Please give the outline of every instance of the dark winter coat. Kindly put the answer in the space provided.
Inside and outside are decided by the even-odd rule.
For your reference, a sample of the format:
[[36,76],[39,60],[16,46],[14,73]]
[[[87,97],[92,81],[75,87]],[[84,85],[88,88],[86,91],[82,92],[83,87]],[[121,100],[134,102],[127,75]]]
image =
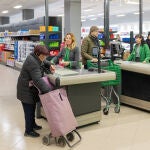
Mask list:
[[36,86],[42,93],[46,93],[50,91],[50,89],[45,83],[42,79],[43,76],[47,69],[48,71],[49,70],[50,64],[50,62],[45,60],[44,62],[41,62],[39,58],[33,53],[31,53],[26,59],[22,67],[22,69],[18,78],[17,89],[17,99],[18,99],[24,103],[33,104],[37,102],[39,100],[38,91],[34,86],[29,87],[29,82],[32,80]]
[[82,62],[84,65],[87,64],[87,60],[89,60],[93,59],[93,55],[92,57],[93,53],[93,47],[99,47],[100,49],[100,45],[98,40],[99,39],[90,35],[88,35],[88,36],[84,38],[82,42],[81,49]]

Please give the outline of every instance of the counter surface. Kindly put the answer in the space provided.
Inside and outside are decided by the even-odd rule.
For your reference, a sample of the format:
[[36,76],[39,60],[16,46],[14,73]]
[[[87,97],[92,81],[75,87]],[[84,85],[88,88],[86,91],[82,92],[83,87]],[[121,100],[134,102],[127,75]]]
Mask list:
[[118,60],[120,61],[115,61],[115,64],[121,65],[120,66],[122,70],[122,83],[121,94],[122,92],[121,98],[121,102],[129,105],[133,106],[150,111],[150,84],[149,86],[150,80],[150,64],[148,64],[137,62],[124,61]]
[[78,84],[88,83],[97,82],[105,81],[110,80],[114,80],[116,79],[116,75],[115,72],[103,70],[102,73],[98,73],[95,71],[90,72],[90,71],[83,69],[84,68],[77,70],[71,70],[64,68],[56,68],[56,73],[52,74],[54,75],[50,74],[48,75],[51,81],[54,85],[58,84],[57,86],[71,85]]
[[116,60],[114,63],[119,65],[121,68],[121,69],[129,71],[134,72],[145,74],[150,75],[150,62],[149,64],[145,63],[136,62],[128,61]]

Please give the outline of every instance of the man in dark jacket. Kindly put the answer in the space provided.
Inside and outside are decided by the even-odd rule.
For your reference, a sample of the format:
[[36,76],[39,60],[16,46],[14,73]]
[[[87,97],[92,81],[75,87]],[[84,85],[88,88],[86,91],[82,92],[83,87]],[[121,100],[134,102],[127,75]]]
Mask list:
[[92,26],[90,29],[89,35],[83,39],[81,47],[82,62],[83,64],[85,69],[87,69],[87,60],[91,60],[93,62],[97,62],[98,60],[98,59],[93,57],[93,49],[94,47],[98,47],[99,50],[100,48],[100,46],[98,38],[99,28],[96,26]]
[[49,70],[52,74],[55,70],[54,66],[48,61],[46,60],[45,59],[48,54],[48,49],[44,46],[38,45],[34,48],[34,52],[31,53],[26,59],[22,67],[22,69],[18,78],[17,89],[17,100],[18,98],[21,102],[23,107],[25,118],[25,131],[24,136],[37,137],[38,137],[41,135],[34,131],[37,130],[42,129],[42,127],[37,125],[35,122],[35,114],[36,102],[39,101],[38,90],[33,86],[29,86],[30,81],[32,81],[37,88],[43,93],[46,93],[50,91],[51,90],[48,86],[42,79],[43,75],[44,76],[44,71]]

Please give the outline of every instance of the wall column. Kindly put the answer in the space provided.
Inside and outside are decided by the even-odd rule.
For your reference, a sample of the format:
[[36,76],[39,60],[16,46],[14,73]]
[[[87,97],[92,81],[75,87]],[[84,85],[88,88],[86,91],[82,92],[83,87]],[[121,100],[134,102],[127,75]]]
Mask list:
[[64,34],[69,33],[67,32],[71,32],[75,35],[77,43],[77,47],[78,46],[82,45],[80,44],[81,42],[81,0],[64,0]]
[[143,0],[139,0],[139,34],[142,34],[143,32]]
[[105,41],[106,49],[110,48],[109,47],[109,42],[110,40],[109,35],[110,37],[109,30],[109,12],[110,8],[109,4],[109,0],[104,0],[104,29]]

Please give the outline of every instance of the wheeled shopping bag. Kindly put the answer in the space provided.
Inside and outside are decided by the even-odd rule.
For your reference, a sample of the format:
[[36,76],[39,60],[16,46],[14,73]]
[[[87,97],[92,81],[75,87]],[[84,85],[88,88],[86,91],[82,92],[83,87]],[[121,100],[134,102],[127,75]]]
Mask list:
[[[44,94],[39,95],[48,123],[49,126],[51,130],[51,133],[48,135],[43,137],[43,144],[48,145],[50,144],[50,140],[53,136],[55,138],[56,144],[60,145],[61,146],[65,146],[66,144],[67,143],[69,147],[72,147],[81,141],[81,137],[79,133],[76,131],[77,123],[76,119],[72,111],[72,109],[70,103],[69,103],[66,91],[64,88],[59,88],[61,89],[57,89]],[[74,143],[75,144],[70,145],[70,141],[73,141],[75,136],[74,134],[76,134],[79,138],[79,140]]]

